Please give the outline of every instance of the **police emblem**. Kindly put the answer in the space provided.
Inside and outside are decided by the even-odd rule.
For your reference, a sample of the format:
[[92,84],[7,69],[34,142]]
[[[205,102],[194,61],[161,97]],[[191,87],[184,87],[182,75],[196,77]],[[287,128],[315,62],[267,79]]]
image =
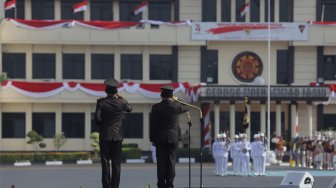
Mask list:
[[263,64],[259,56],[256,54],[252,52],[242,52],[237,55],[234,59],[232,63],[232,72],[236,79],[243,82],[253,82],[256,77],[261,75],[263,70]]

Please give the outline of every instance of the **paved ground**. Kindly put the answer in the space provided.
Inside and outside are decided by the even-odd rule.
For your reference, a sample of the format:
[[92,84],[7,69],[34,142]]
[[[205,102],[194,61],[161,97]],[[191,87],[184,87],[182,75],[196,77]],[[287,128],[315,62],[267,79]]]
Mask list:
[[[71,164],[53,167],[41,165],[35,165],[28,167],[16,167],[8,165],[2,165],[0,171],[0,188],[10,188],[12,184],[17,188],[101,188],[100,181],[101,172],[98,164],[80,166]],[[288,171],[309,171],[313,176],[315,180],[314,187],[319,188],[326,188],[336,177],[336,171],[319,171],[307,169],[295,169],[287,167],[271,166],[267,168],[267,177],[242,177],[230,176],[222,177],[214,176],[213,171],[213,164],[207,164],[203,164],[202,181],[204,187],[220,188],[231,187],[279,187],[284,177]],[[120,188],[145,188],[147,184],[151,184],[151,188],[155,187],[156,177],[156,166],[153,164],[122,164],[122,175]],[[189,187],[188,164],[178,164],[176,168],[175,188]],[[191,187],[200,187],[200,164],[196,163],[191,165]]]

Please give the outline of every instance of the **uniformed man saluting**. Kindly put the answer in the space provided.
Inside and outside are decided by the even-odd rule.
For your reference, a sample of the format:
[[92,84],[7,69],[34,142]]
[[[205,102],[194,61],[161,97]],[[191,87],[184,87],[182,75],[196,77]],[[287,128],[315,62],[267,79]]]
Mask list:
[[174,187],[173,183],[175,175],[175,164],[179,138],[179,115],[188,111],[187,107],[175,101],[176,99],[173,95],[174,88],[169,85],[161,87],[161,95],[162,101],[152,106],[150,121],[150,141],[156,145],[157,169],[157,184],[158,188],[172,188]]
[[[122,157],[121,155],[122,151],[122,142],[123,138],[122,123],[122,117],[124,112],[131,112],[132,108],[130,104],[122,96],[118,94],[117,88],[119,84],[117,80],[111,78],[104,81],[104,83],[106,86],[105,91],[108,97],[104,98],[97,99],[96,109],[94,117],[95,122],[99,126],[100,130],[100,150],[101,154],[102,176],[102,182],[103,188],[118,188],[120,181],[120,169]],[[110,159],[112,164],[112,174],[111,176],[110,169]]]

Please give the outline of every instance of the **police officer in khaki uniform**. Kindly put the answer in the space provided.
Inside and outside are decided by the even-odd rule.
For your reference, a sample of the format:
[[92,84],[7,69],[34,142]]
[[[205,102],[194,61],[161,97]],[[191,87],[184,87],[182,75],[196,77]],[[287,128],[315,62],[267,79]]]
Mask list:
[[[102,176],[102,182],[103,188],[118,188],[120,181],[120,169],[122,157],[121,155],[122,151],[122,142],[123,138],[122,121],[123,113],[132,111],[131,105],[122,96],[118,94],[117,88],[119,84],[117,80],[111,78],[104,81],[106,87],[105,91],[108,97],[98,99],[97,101],[95,114],[94,119],[96,123],[100,129],[100,150],[101,154]],[[112,164],[112,174],[111,176],[110,169],[110,159]]]
[[158,188],[172,188],[174,187],[173,183],[175,175],[175,164],[179,138],[179,115],[188,111],[188,108],[180,103],[175,101],[176,99],[173,95],[174,87],[167,85],[161,88],[161,95],[162,101],[152,106],[150,121],[150,141],[156,145],[157,169],[157,184]]

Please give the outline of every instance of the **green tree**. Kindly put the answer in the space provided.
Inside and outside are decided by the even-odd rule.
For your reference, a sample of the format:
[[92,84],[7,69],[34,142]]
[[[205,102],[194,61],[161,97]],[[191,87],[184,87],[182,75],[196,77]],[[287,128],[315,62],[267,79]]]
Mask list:
[[46,146],[46,145],[43,141],[44,138],[35,131],[33,130],[27,133],[27,138],[28,136],[29,140],[27,143],[32,145],[35,149],[36,150],[37,150],[41,148],[45,148]]
[[7,74],[6,73],[2,73],[1,75],[0,73],[0,83],[1,83],[7,80]]
[[60,132],[62,133],[57,133],[54,137],[54,146],[55,146],[57,151],[59,151],[62,146],[67,142],[67,140],[64,134],[64,132]]
[[97,132],[92,132],[90,137],[92,140],[91,146],[92,146],[94,153],[94,158],[98,158],[98,154],[100,150],[99,143],[99,133]]

